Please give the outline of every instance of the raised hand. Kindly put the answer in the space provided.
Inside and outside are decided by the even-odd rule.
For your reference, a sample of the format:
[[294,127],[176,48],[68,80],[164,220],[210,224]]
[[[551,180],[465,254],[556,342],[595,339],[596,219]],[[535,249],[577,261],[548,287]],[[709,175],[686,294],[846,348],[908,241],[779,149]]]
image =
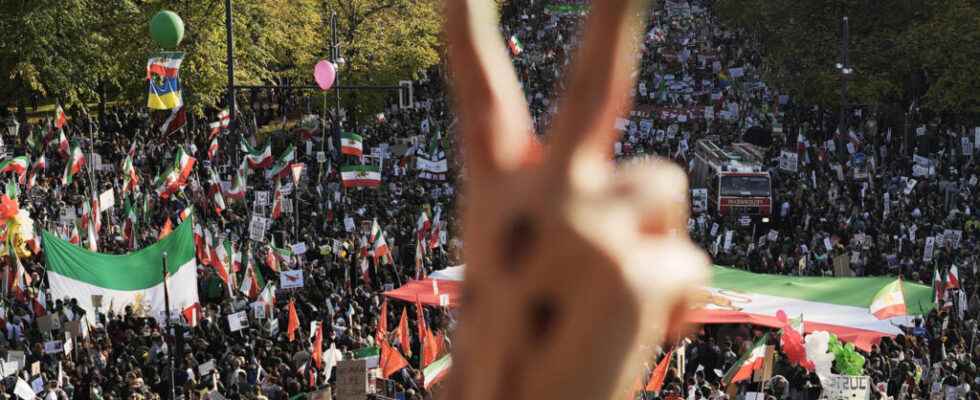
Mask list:
[[634,56],[631,46],[646,1],[614,0],[595,1],[586,28],[584,45],[571,72],[571,79],[544,147],[536,145],[524,99],[497,28],[493,0],[448,0],[446,20],[454,92],[467,171],[463,200],[464,235],[467,270],[462,307],[463,319],[457,332],[453,369],[444,400],[513,399],[597,399],[622,398],[640,370],[649,345],[659,344],[667,334],[681,330],[683,315],[706,274],[708,259],[685,235],[689,207],[686,177],[681,169],[665,161],[644,161],[616,170],[609,156],[616,136],[613,126],[616,117],[627,108]]

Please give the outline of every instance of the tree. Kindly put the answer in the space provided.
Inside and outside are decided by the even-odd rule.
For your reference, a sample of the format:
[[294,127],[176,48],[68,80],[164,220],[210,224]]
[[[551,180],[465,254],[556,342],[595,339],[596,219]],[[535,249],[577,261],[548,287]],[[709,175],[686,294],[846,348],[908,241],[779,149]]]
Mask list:
[[[976,114],[980,105],[980,93],[976,90],[980,72],[975,62],[980,52],[976,46],[963,46],[978,39],[976,27],[980,19],[980,5],[970,0],[902,0],[885,6],[876,2],[849,0],[818,2],[801,2],[789,0],[720,0],[716,3],[719,16],[730,27],[742,30],[758,45],[767,79],[781,90],[806,103],[832,107],[839,106],[840,74],[833,66],[840,61],[842,16],[848,16],[850,32],[849,61],[856,72],[849,84],[849,104],[884,105],[905,109],[917,98],[919,104],[941,114]],[[926,75],[925,88],[919,89],[916,76]]]
[[[121,0],[11,0],[0,2],[0,29],[8,33],[0,37],[0,78],[0,103],[18,102],[32,94],[80,107],[98,101],[103,86],[113,99],[144,105],[146,98],[145,65],[150,55],[159,50],[148,36],[148,21],[158,10],[169,9],[180,15],[185,25],[185,39],[178,50],[186,53],[181,73],[185,101],[196,114],[223,101],[226,86],[224,1],[206,0],[188,2]],[[329,11],[338,12],[343,55],[348,61],[341,71],[346,83],[391,84],[401,79],[409,79],[438,62],[440,20],[437,0],[289,0],[234,1],[235,80],[237,84],[259,84],[289,80],[306,84],[312,82],[312,68],[317,59],[326,58],[329,35]]]

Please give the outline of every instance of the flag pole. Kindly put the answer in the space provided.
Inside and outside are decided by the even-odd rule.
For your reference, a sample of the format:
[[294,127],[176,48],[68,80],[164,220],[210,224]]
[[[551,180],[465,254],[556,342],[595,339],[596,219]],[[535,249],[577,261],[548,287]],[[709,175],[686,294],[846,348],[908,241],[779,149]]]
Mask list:
[[[167,266],[168,262],[168,256],[167,252],[162,252],[162,273],[164,293],[165,303],[166,326],[168,334],[171,330],[171,315],[169,293],[167,281],[168,279],[168,270]],[[176,399],[175,389],[174,354],[173,349],[170,349],[168,356],[170,369],[170,383],[171,399]]]

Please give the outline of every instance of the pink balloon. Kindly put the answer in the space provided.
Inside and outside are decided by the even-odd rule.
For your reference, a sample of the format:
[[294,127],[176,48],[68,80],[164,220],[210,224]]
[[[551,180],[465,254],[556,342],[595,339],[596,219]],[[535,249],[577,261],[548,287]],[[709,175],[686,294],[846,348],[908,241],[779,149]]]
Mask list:
[[321,60],[316,65],[314,71],[314,77],[319,87],[323,90],[329,90],[335,82],[336,74],[336,68],[332,63],[326,60]]

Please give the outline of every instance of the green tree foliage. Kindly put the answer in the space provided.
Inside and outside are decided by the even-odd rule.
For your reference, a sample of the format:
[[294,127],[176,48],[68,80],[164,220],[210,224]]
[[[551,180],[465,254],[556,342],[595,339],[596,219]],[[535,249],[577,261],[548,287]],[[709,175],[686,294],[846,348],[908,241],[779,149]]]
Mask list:
[[[147,57],[159,50],[149,37],[148,21],[160,9],[169,9],[181,16],[185,25],[185,39],[178,50],[187,53],[181,71],[186,101],[195,113],[221,102],[226,85],[224,4],[222,0],[169,1],[157,0],[10,0],[0,2],[0,89],[0,104],[13,104],[33,94],[75,105],[98,102],[101,85],[106,87],[110,99],[142,104],[146,101],[145,69]],[[409,78],[439,62],[438,45],[440,24],[438,2],[434,0],[235,0],[234,4],[235,78],[237,84],[259,84],[288,80],[296,84],[312,84],[312,67],[318,59],[327,57],[330,30],[329,15],[335,11],[339,17],[341,48],[347,63],[342,71],[346,83],[387,84]]]
[[840,74],[833,66],[840,60],[842,15],[848,16],[850,31],[849,52],[850,64],[856,71],[850,83],[849,104],[908,106],[913,101],[937,113],[949,115],[980,113],[980,70],[976,61],[980,56],[980,47],[967,43],[980,43],[980,3],[969,0],[901,0],[885,3],[859,0],[820,1],[768,0],[718,0],[719,16],[728,26],[742,30],[759,46],[766,75],[779,89],[807,102],[834,107],[839,105]]

